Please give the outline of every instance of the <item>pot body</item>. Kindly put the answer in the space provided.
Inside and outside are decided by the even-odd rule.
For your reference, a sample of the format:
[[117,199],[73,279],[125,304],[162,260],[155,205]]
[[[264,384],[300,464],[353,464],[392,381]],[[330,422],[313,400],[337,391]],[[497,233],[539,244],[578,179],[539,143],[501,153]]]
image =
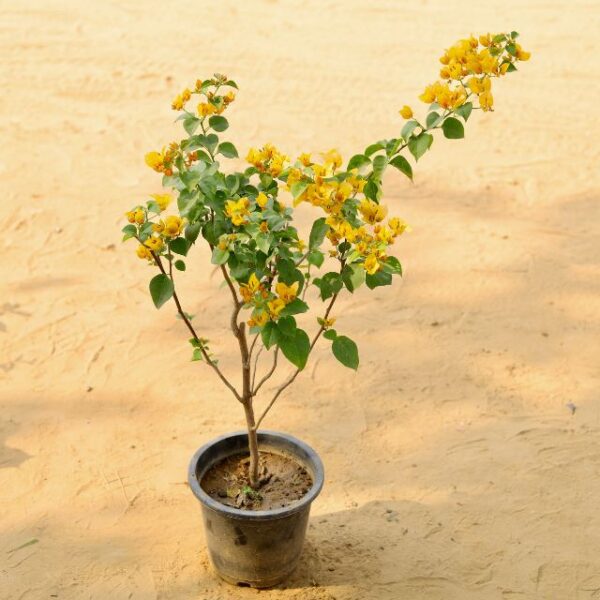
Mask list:
[[248,452],[247,432],[238,432],[220,437],[199,449],[193,456],[189,466],[188,479],[191,489],[201,504],[206,539],[210,558],[217,573],[226,581],[236,585],[261,588],[274,586],[286,579],[296,567],[302,551],[311,504],[322,488],[324,477],[323,465],[317,454],[308,446],[290,435],[271,431],[258,431],[259,450],[289,456],[302,465],[312,477],[313,485],[303,498],[287,507],[263,511],[242,510],[224,505],[214,500],[201,488],[200,483],[205,473],[215,464],[232,455]]

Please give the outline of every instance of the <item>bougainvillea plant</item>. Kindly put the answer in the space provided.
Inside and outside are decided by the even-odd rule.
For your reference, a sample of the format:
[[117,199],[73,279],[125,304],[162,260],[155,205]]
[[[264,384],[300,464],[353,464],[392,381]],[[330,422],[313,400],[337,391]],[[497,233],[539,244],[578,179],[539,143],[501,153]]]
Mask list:
[[[244,408],[250,449],[249,484],[258,486],[259,459],[256,432],[276,400],[304,368],[314,347],[322,336],[330,345],[335,358],[349,368],[358,369],[359,355],[355,342],[334,328],[333,307],[341,293],[355,293],[363,284],[368,290],[388,285],[403,272],[399,261],[389,250],[409,227],[400,217],[390,216],[382,200],[382,179],[387,167],[393,167],[412,180],[411,154],[416,162],[432,147],[436,129],[452,140],[464,137],[464,127],[473,110],[493,111],[492,80],[516,69],[516,63],[530,58],[517,42],[517,32],[462,39],[442,54],[440,80],[426,87],[419,99],[429,106],[423,120],[417,119],[408,105],[399,110],[404,121],[397,136],[370,144],[363,152],[353,155],[346,164],[335,149],[315,157],[305,153],[293,160],[269,143],[249,150],[246,159],[250,166],[243,171],[224,170],[222,161],[239,157],[235,144],[221,139],[229,124],[224,114],[234,101],[237,84],[222,74],[196,82],[194,89],[185,89],[172,103],[187,136],[145,156],[146,164],[162,176],[163,187],[172,189],[176,198],[172,212],[173,197],[171,193],[157,194],[125,213],[129,222],[124,228],[124,240],[135,239],[137,256],[159,271],[149,283],[150,294],[157,309],[172,299],[190,337],[193,361],[205,361]],[[225,374],[191,315],[184,310],[177,291],[175,274],[185,272],[190,249],[201,240],[210,246],[213,264],[220,270],[232,300],[231,328],[241,354],[241,387]],[[282,354],[293,366],[293,371],[275,390],[257,418],[255,414],[255,399],[276,371]],[[308,208],[317,216],[306,239],[293,224],[296,207]],[[305,313],[313,313],[313,336],[304,329],[312,323]],[[268,365],[261,370],[261,360],[270,355]]]

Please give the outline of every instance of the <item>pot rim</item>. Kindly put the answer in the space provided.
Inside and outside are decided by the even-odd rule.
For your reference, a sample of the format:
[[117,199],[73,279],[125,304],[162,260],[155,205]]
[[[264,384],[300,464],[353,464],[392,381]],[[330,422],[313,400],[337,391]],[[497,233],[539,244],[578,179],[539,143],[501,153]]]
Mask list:
[[308,507],[321,491],[324,481],[324,467],[319,455],[307,444],[291,435],[285,433],[269,430],[261,430],[257,432],[260,446],[261,437],[273,438],[285,441],[302,449],[307,455],[309,461],[314,470],[313,479],[313,484],[309,491],[300,499],[288,506],[269,510],[244,510],[224,505],[210,497],[202,488],[196,474],[198,464],[203,454],[216,444],[231,438],[242,436],[247,436],[247,431],[242,430],[220,436],[203,445],[195,452],[190,461],[188,469],[188,482],[193,493],[202,505],[219,513],[223,513],[231,517],[248,520],[262,520],[282,518],[300,511]]

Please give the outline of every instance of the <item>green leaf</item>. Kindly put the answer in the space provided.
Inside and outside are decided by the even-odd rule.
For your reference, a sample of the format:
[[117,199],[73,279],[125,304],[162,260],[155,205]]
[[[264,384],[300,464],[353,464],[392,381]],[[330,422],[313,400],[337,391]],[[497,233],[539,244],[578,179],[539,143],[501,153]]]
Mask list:
[[445,137],[449,139],[460,139],[464,137],[464,127],[462,123],[457,119],[452,117],[448,117],[444,122],[442,126],[443,132]]
[[219,132],[225,131],[229,126],[228,120],[224,117],[219,115],[212,115],[209,119],[209,126],[216,131]]
[[324,254],[317,250],[313,250],[308,253],[307,259],[309,263],[319,268],[321,267],[324,261]]
[[201,226],[201,222],[197,222],[186,226],[184,234],[186,239],[191,243],[195,242],[199,234]]
[[417,136],[412,136],[408,142],[408,146],[409,150],[414,157],[417,162],[431,146],[433,142],[433,136],[427,133],[422,133]]
[[358,349],[355,343],[349,338],[345,336],[338,336],[333,340],[332,349],[334,355],[343,365],[352,369],[357,370],[359,363]]
[[427,114],[426,121],[426,125],[428,129],[435,128],[443,120],[443,116],[438,114],[437,112],[431,112]]
[[222,142],[218,147],[218,152],[227,158],[235,158],[239,156],[237,150],[234,145],[230,142]]
[[365,282],[365,271],[362,265],[346,265],[342,271],[342,279],[347,289],[352,293]]
[[388,163],[407,176],[411,181],[413,178],[413,173],[412,168],[410,164],[405,157],[401,156],[402,155],[397,155]]
[[418,125],[418,122],[415,120],[410,120],[405,123],[401,132],[401,135],[404,140],[408,140],[414,130]]
[[279,332],[283,336],[293,337],[297,329],[296,321],[292,316],[288,315],[280,318],[277,324]]
[[268,350],[275,344],[276,344],[279,338],[279,332],[276,324],[272,321],[268,321],[264,326],[261,331],[261,336],[264,346]]
[[169,247],[174,253],[186,256],[191,244],[189,241],[181,237],[179,237],[169,242]]
[[373,144],[372,144],[367,147],[364,154],[368,157],[377,152],[385,148],[385,144],[382,142],[378,142]]
[[366,282],[367,286],[371,289],[382,286],[391,285],[392,281],[392,275],[384,270],[381,270],[372,275],[366,273]]
[[462,117],[465,121],[465,123],[468,119],[471,113],[473,108],[473,104],[471,102],[467,102],[459,107],[455,110],[456,114]]
[[494,44],[497,44],[505,40],[505,35],[503,34],[498,34],[494,36],[492,40]]
[[308,311],[309,307],[305,302],[298,298],[286,305],[286,306],[280,314],[283,316],[289,316],[304,313]]
[[327,329],[323,334],[324,338],[332,341],[336,339],[337,335],[337,332],[333,329]]
[[383,264],[383,269],[388,272],[394,274],[402,275],[402,268],[401,264],[397,258],[392,256],[388,256]]
[[310,350],[310,342],[307,333],[301,329],[297,329],[294,336],[284,336],[280,338],[278,344],[286,358],[299,369],[302,370],[306,364]]
[[303,181],[299,181],[292,184],[291,189],[292,196],[294,200],[298,198],[306,189],[309,185],[308,182]]
[[369,157],[363,154],[355,154],[349,161],[347,167],[348,172],[356,167],[359,171],[363,167],[371,164],[371,161]]
[[261,233],[261,234],[257,235],[256,239],[256,243],[257,249],[267,255],[269,252],[271,240],[271,236],[267,235]]
[[505,46],[507,52],[514,56],[516,56],[517,51],[516,46],[515,44],[511,43],[510,43]]
[[218,144],[219,139],[217,135],[210,133],[212,134],[198,136],[200,143],[210,152],[214,154],[214,152]]
[[125,241],[133,237],[137,234],[137,229],[135,225],[131,224],[124,226],[122,230],[124,234],[122,241]]
[[186,269],[186,265],[184,261],[180,260],[176,260],[174,264],[175,268],[180,271],[185,271]]
[[512,72],[517,71],[517,67],[512,63],[510,63],[508,67],[507,72]]
[[373,163],[373,176],[379,179],[385,170],[388,163],[387,157],[383,155],[379,155],[374,158]]
[[373,179],[369,179],[363,190],[364,195],[375,202],[378,202],[381,194],[381,187],[379,183]]
[[173,296],[174,289],[172,282],[168,276],[164,274],[157,275],[150,281],[149,288],[151,296],[156,308],[159,308]]
[[313,223],[309,237],[309,249],[315,249],[321,246],[328,231],[329,231],[329,227],[326,223],[326,219],[323,217],[318,219]]
[[200,123],[200,119],[193,116],[189,116],[184,119],[183,124],[184,129],[190,136],[194,134]]
[[217,265],[222,265],[226,263],[231,253],[227,250],[223,250],[216,246],[213,250],[211,262]]
[[200,361],[203,360],[202,350],[198,347],[193,349],[192,359],[191,360],[192,362],[196,361]]

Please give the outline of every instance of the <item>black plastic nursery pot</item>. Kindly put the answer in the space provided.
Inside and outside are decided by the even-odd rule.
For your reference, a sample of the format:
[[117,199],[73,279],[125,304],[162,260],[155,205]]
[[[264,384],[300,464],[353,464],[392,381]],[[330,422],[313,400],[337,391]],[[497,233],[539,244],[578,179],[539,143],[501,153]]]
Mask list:
[[201,504],[207,546],[212,563],[216,571],[224,580],[235,585],[262,588],[272,587],[285,580],[295,569],[302,551],[311,504],[323,488],[324,470],[321,460],[314,450],[301,441],[287,434],[270,431],[258,431],[259,450],[288,456],[304,467],[312,477],[313,485],[301,499],[286,507],[269,510],[243,510],[227,506],[213,499],[202,489],[200,482],[207,471],[215,464],[230,456],[248,452],[247,432],[238,432],[220,437],[201,447],[191,459],[188,474],[190,488]]

